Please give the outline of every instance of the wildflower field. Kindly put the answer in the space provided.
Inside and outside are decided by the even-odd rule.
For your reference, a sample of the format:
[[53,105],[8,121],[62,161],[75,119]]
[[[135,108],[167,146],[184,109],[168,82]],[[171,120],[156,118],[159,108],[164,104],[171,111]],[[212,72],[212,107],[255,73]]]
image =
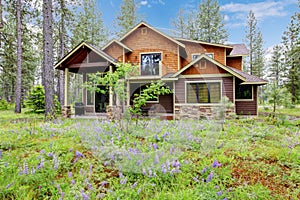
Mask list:
[[300,139],[299,120],[294,121],[275,119],[266,117],[256,119],[246,118],[226,121],[223,126],[219,121],[207,120],[195,121],[189,120],[177,121],[155,120],[141,120],[137,122],[112,122],[93,119],[57,119],[51,122],[43,122],[43,116],[35,115],[16,115],[9,111],[0,111],[0,199],[194,199],[300,199]]

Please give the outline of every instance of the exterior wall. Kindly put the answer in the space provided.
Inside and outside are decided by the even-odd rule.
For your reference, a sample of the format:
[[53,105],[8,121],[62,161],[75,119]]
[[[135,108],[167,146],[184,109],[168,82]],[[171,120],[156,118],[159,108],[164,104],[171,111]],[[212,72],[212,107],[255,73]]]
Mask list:
[[122,47],[114,42],[115,43],[113,43],[104,50],[104,52],[108,54],[114,58],[121,62],[123,61],[123,47]]
[[227,63],[226,61],[227,66],[229,66],[237,69],[242,70],[242,56],[240,57],[228,57],[227,59]]
[[157,103],[147,103],[145,107],[143,107],[150,111],[160,113],[173,113],[173,94],[169,94],[167,95],[160,95],[159,98],[159,102]]
[[224,65],[226,65],[226,51],[225,47],[210,46],[208,45],[202,45],[205,49],[207,54],[208,53],[214,53],[214,59],[220,63]]
[[178,81],[175,82],[175,107],[177,103],[178,104],[185,104],[185,81],[201,81],[222,80],[222,94],[223,96],[227,96],[232,103],[233,101],[233,77],[221,77],[219,78],[179,78]]
[[236,108],[236,113],[239,115],[257,115],[257,86],[255,85],[253,85],[253,101],[240,101],[236,100],[235,102]]
[[124,39],[120,41],[133,50],[133,52],[128,54],[126,61],[135,64],[140,64],[140,53],[161,52],[162,54],[162,65],[163,67],[162,72],[162,76],[168,73],[175,73],[178,69],[178,45],[167,38],[161,35],[147,27],[142,26],[133,32]]
[[190,67],[181,74],[183,75],[200,74],[222,74],[229,73],[227,72],[221,68],[210,62],[206,60],[206,66],[204,69],[203,66],[204,64],[200,61],[204,60],[202,59],[194,65]]

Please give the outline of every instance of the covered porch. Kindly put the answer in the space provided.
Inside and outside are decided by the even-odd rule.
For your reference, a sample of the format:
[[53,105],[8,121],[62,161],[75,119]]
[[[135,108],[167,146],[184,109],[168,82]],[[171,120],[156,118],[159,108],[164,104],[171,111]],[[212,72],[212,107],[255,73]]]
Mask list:
[[[91,81],[88,75],[99,72],[102,74],[113,71],[115,66],[118,61],[99,49],[85,42],[82,42],[78,45],[64,57],[55,65],[55,69],[63,70],[65,75],[64,78],[64,105],[62,105],[63,111],[63,115],[70,118],[71,114],[80,115],[102,113],[106,113],[109,106],[113,106],[113,97],[112,93],[109,88],[101,85],[96,85],[94,86],[106,92],[100,92],[88,90],[82,85],[88,81]],[[75,81],[70,82],[70,76],[72,73],[77,75]],[[74,97],[74,87],[78,96]],[[75,108],[75,112],[71,113],[71,108]]]

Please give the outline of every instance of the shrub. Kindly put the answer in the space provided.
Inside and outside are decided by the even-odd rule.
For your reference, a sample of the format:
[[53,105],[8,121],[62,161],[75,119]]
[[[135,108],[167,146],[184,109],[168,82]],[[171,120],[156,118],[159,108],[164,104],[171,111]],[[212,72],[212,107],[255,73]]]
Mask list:
[[[45,113],[45,94],[44,87],[41,85],[35,85],[29,92],[27,98],[25,102],[25,106],[31,109],[29,112],[38,113]],[[56,95],[54,96],[55,112],[56,113],[61,113],[61,108],[60,104]]]
[[8,108],[8,102],[7,101],[3,99],[4,100],[0,100],[0,110],[7,110]]

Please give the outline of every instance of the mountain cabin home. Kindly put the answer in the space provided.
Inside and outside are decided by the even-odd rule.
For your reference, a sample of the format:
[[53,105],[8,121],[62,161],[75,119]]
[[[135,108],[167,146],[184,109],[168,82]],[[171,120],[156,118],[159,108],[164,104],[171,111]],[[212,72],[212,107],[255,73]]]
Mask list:
[[[267,84],[266,81],[258,77],[243,72],[243,57],[247,56],[248,52],[244,44],[236,44],[224,45],[171,37],[144,22],[141,22],[118,40],[112,40],[100,49],[83,41],[61,59],[55,66],[56,69],[65,71],[65,91],[68,91],[69,73],[77,73],[82,75],[83,83],[89,79],[88,73],[103,72],[113,72],[117,63],[121,62],[139,66],[139,76],[134,76],[129,78],[128,91],[126,105],[130,106],[135,93],[139,93],[148,84],[153,81],[162,80],[174,93],[160,96],[158,98],[148,102],[143,109],[145,111],[152,111],[161,113],[173,119],[192,118],[200,118],[204,116],[209,116],[212,112],[212,108],[220,106],[222,97],[226,96],[233,103],[230,112],[240,115],[258,115],[258,86]],[[106,95],[99,92],[92,92],[83,88],[82,91],[82,103],[85,113],[107,112],[110,116],[118,106],[119,102],[117,97],[108,90]],[[70,113],[68,92],[65,92],[65,98],[64,113]]]

